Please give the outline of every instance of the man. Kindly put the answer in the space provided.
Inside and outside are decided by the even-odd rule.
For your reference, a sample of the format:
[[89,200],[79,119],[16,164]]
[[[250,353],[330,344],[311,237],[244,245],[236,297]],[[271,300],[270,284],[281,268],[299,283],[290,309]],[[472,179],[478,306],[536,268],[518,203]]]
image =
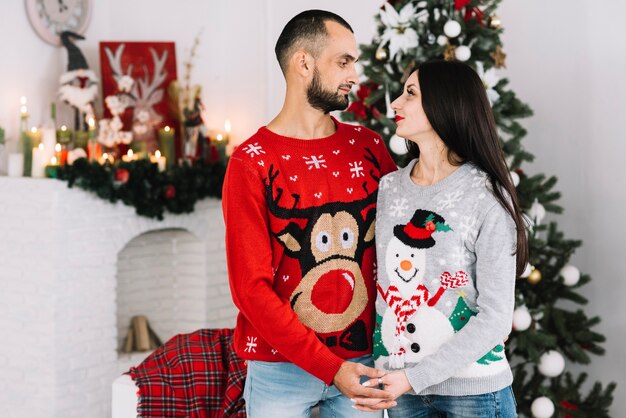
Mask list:
[[390,393],[360,385],[360,376],[379,378],[382,373],[370,367],[374,324],[375,278],[374,230],[377,187],[380,176],[397,169],[379,136],[366,128],[343,124],[328,113],[347,108],[349,91],[359,81],[355,68],[358,52],[352,29],[341,17],[327,11],[309,10],[294,17],[284,28],[276,44],[276,56],[286,80],[286,96],[282,110],[271,122],[238,147],[230,158],[223,193],[228,269],[233,300],[240,311],[234,337],[236,352],[249,363],[244,395],[250,417],[306,417],[313,406],[319,403],[321,415],[346,417],[368,415],[354,409],[351,399],[365,397],[386,400],[388,408],[394,405]]

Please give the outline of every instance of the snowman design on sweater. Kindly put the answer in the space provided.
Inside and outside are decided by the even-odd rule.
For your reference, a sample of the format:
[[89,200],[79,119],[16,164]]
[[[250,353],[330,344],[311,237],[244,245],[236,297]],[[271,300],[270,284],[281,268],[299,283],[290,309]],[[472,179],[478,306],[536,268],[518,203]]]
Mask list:
[[[382,318],[378,317],[375,338],[381,340],[375,343],[374,356],[377,366],[389,369],[403,369],[409,364],[416,364],[425,357],[434,353],[457,332],[465,326],[476,313],[470,309],[463,296],[459,297],[453,312],[448,317],[436,306],[447,290],[456,289],[463,295],[463,289],[470,281],[468,274],[462,270],[456,271],[454,276],[445,270],[438,279],[439,285],[436,291],[432,292],[424,285],[426,266],[426,251],[437,244],[431,234],[438,232],[445,233],[454,231],[438,213],[417,208],[407,225],[396,225],[393,229],[393,236],[387,245],[385,256],[385,270],[390,283],[386,290],[377,282],[377,290],[387,306]],[[480,359],[457,372],[454,376],[461,377],[478,376],[494,374],[502,370],[505,365],[503,361],[504,345],[498,345]]]
[[457,271],[454,276],[447,272],[442,273],[439,279],[440,285],[433,295],[424,284],[425,260],[425,251],[436,244],[432,237],[433,231],[446,232],[451,230],[442,217],[434,212],[417,209],[410,222],[405,225],[396,225],[393,230],[394,235],[387,247],[385,259],[385,269],[390,281],[389,287],[385,290],[378,283],[377,288],[379,293],[388,306],[382,320],[382,341],[389,355],[389,368],[396,369],[403,368],[406,362],[415,363],[425,356],[436,351],[439,346],[453,335],[454,329],[446,316],[434,307],[446,290],[465,286],[468,282],[467,274],[463,271]]

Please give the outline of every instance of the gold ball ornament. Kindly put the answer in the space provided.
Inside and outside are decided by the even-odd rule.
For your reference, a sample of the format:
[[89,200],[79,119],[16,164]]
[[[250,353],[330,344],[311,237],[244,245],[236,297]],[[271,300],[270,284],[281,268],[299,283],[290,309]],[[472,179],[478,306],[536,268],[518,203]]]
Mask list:
[[382,61],[386,60],[388,56],[387,52],[384,47],[380,47],[376,50],[375,54],[375,58],[380,61]]
[[527,279],[529,283],[534,285],[535,284],[539,283],[542,279],[542,275],[541,271],[535,268],[530,274]]

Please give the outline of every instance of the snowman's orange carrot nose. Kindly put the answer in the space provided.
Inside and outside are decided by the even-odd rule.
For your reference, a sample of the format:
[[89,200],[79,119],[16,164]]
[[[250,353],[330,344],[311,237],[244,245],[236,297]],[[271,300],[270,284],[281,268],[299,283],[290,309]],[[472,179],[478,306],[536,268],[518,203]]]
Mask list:
[[411,262],[407,260],[403,260],[400,264],[400,267],[405,271],[411,270],[412,268],[413,267]]

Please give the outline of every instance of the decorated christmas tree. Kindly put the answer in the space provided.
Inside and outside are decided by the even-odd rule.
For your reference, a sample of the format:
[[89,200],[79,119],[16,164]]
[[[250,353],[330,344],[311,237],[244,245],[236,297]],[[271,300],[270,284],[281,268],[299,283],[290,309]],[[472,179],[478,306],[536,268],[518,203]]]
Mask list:
[[[581,307],[588,302],[582,294],[583,287],[592,279],[567,262],[582,242],[565,238],[555,222],[543,223],[546,212],[561,213],[563,209],[557,204],[561,194],[554,190],[556,178],[541,174],[529,175],[522,168],[522,164],[532,162],[533,156],[523,148],[521,140],[527,133],[517,120],[530,116],[533,112],[508,87],[508,80],[502,75],[507,61],[500,38],[503,30],[495,12],[500,0],[398,0],[384,3],[376,17],[378,30],[371,44],[361,46],[361,58],[364,76],[348,110],[341,115],[344,120],[357,122],[382,134],[399,166],[407,164],[405,140],[394,135],[394,115],[389,102],[401,94],[404,82],[419,63],[435,58],[454,59],[466,62],[481,76],[490,99],[509,168],[527,219],[530,256],[530,263],[517,282],[513,330],[506,344],[506,352],[514,372],[514,387],[520,416],[541,418],[556,417],[607,417],[615,384],[595,383],[590,390],[585,389],[586,374],[569,370],[572,363],[583,365],[591,363],[591,354],[602,355],[605,337],[592,329],[601,321],[598,317],[589,317]],[[475,314],[461,304],[450,319],[452,323]],[[499,345],[484,357],[499,355],[501,349]]]

